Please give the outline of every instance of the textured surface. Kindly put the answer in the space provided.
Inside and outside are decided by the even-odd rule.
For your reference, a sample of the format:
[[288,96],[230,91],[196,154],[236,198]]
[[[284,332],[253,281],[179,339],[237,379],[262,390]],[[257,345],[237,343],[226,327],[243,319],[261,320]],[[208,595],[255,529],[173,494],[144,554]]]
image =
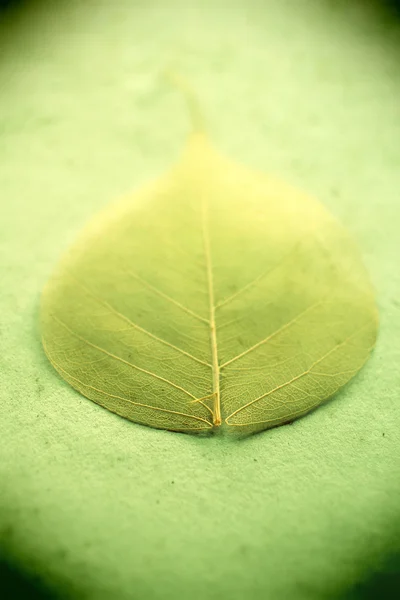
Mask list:
[[137,423],[175,431],[208,432],[214,427],[249,434],[291,421],[318,406],[345,385],[367,361],[376,340],[378,320],[373,290],[357,249],[341,224],[317,201],[282,182],[247,168],[220,155],[204,133],[196,131],[189,139],[180,159],[160,179],[118,202],[114,202],[93,218],[60,262],[46,285],[41,302],[41,331],[45,353],[59,374],[82,394],[110,410]]
[[[62,2],[28,8],[3,23],[0,71],[3,84],[0,187],[2,214],[0,226],[1,288],[0,522],[3,551],[23,568],[35,570],[59,592],[92,598],[155,599],[179,597],[208,598],[338,598],[392,549],[399,531],[399,375],[398,234],[400,54],[399,26],[367,2],[278,1],[250,2],[185,9],[167,1],[149,8],[143,3],[121,2],[111,10],[109,2]],[[39,294],[58,258],[92,214],[119,195],[162,173],[176,156],[187,128],[187,118],[175,93],[160,92],[153,75],[169,54],[181,56],[183,67],[200,90],[216,144],[237,161],[278,174],[322,200],[356,237],[377,290],[381,321],[380,335],[374,355],[357,379],[332,402],[294,424],[233,443],[217,437],[205,440],[146,428],[127,422],[88,402],[59,379],[41,351],[37,321]]]

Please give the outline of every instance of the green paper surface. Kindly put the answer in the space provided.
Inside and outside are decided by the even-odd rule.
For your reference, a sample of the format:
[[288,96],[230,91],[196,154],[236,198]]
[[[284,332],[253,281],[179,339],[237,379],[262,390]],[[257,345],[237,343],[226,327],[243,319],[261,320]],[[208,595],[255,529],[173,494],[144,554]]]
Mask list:
[[[400,181],[400,25],[393,15],[368,2],[334,2],[311,0],[256,2],[119,2],[34,2],[3,15],[1,26],[0,76],[2,83],[0,166],[1,215],[0,222],[0,373],[0,544],[4,555],[20,569],[35,573],[52,590],[64,597],[99,599],[277,599],[341,598],[400,545],[399,271]],[[378,343],[372,357],[356,379],[333,400],[297,422],[238,441],[218,437],[204,438],[155,430],[130,423],[85,399],[59,378],[42,351],[38,321],[39,294],[61,254],[75,238],[85,223],[111,200],[164,173],[178,156],[188,130],[187,114],[179,95],[160,84],[158,74],[168,61],[177,61],[201,97],[212,139],[232,160],[275,174],[318,198],[345,224],[357,240],[377,291],[381,323]]]

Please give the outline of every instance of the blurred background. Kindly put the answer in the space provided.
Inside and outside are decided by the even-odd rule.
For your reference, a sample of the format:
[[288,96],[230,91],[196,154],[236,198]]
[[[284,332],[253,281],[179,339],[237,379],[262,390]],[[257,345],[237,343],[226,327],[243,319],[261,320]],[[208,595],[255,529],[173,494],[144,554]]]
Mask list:
[[[327,206],[348,225],[358,240],[378,289],[384,289],[382,299],[397,296],[395,265],[384,264],[376,249],[386,238],[393,241],[386,254],[395,256],[398,230],[400,120],[400,2],[393,0],[299,0],[206,2],[79,0],[0,0],[0,207],[3,226],[0,248],[8,255],[2,293],[6,297],[7,281],[12,281],[20,259],[12,250],[11,237],[16,237],[22,253],[33,252],[37,271],[22,273],[25,289],[32,290],[45,279],[55,259],[72,240],[84,221],[109,201],[165,169],[180,150],[188,128],[186,114],[175,94],[161,87],[156,75],[167,60],[175,61],[192,80],[203,101],[213,135],[220,148],[242,162],[277,173],[321,198]],[[62,569],[38,567],[30,549],[29,534],[17,526],[15,532],[4,495],[0,502],[0,599],[20,598],[47,599],[61,597],[86,597],[80,587],[79,568],[70,589],[62,577]],[[308,597],[353,599],[392,598],[400,596],[400,544],[396,524],[354,579],[334,592],[327,590]],[[13,480],[0,479],[0,498],[7,488]],[[26,191],[33,198],[43,198],[32,210]],[[367,199],[355,204],[354,197]],[[0,461],[4,448],[0,439]]]

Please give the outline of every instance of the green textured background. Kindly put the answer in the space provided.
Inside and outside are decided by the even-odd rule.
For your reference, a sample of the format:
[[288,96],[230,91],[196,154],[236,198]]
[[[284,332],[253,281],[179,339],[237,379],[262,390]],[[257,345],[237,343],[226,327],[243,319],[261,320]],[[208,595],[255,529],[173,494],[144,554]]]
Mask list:
[[[0,29],[1,134],[0,153],[0,321],[0,545],[5,559],[27,573],[32,573],[58,594],[93,600],[241,599],[302,600],[347,597],[400,548],[400,302],[399,241],[400,219],[400,20],[380,3],[352,0],[292,0],[205,2],[73,0],[31,3],[2,15]],[[292,424],[236,442],[163,432],[131,424],[84,399],[60,379],[47,362],[40,345],[37,318],[40,291],[60,255],[97,208],[167,169],[181,148],[189,125],[180,95],[160,87],[156,74],[169,58],[177,58],[201,96],[215,143],[235,160],[276,173],[320,198],[356,236],[377,291],[382,324],[376,352],[358,377],[339,396],[310,415]]]

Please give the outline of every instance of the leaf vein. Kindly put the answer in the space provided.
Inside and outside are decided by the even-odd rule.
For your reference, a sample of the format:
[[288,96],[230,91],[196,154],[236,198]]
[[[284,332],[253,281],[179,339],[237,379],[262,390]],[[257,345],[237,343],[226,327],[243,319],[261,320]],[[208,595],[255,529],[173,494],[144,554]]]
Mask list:
[[[301,241],[300,239],[283,257],[279,262],[265,270],[252,280],[241,288],[225,299],[221,301],[216,305],[216,310],[224,306],[232,301],[253,287],[266,276],[272,273],[279,268],[297,251]],[[311,235],[308,231],[307,236]]]
[[[83,382],[76,377],[70,374],[55,361],[51,359],[52,364],[54,365],[57,370],[61,371],[66,374],[69,378],[73,379],[81,385],[111,398],[119,399],[134,405],[159,411],[186,417],[202,422],[207,423],[208,427],[206,428],[210,428],[213,426],[207,421],[199,417],[178,411],[175,411],[142,403],[136,402],[125,397],[112,394]],[[46,350],[47,355],[49,356],[46,343],[42,337],[42,343]],[[198,428],[192,428],[195,429],[200,429]]]
[[213,417],[214,425],[219,426],[221,422],[220,384],[220,369],[218,357],[217,334],[215,316],[214,287],[212,265],[211,246],[208,228],[209,228],[208,219],[209,221],[208,208],[205,198],[203,198],[202,211],[202,228],[206,269],[209,300],[209,310],[210,317],[209,321],[210,329],[210,338],[212,363],[213,392],[215,395]]
[[228,424],[228,419],[232,418],[235,415],[242,411],[246,408],[267,397],[279,390],[284,388],[296,381],[309,374],[316,365],[320,363],[340,347],[346,344],[353,337],[357,335],[370,324],[366,323],[365,325],[358,329],[349,336],[344,340],[337,344],[326,353],[320,358],[313,363],[308,369],[286,382],[265,393],[236,410],[228,416],[225,420]]
[[184,355],[199,363],[211,368],[210,364],[180,348],[166,341],[133,322],[127,317],[114,308],[111,304],[96,295],[92,292],[80,281],[71,273],[68,272],[69,276],[76,281],[77,284],[89,295],[100,304],[109,309],[110,311],[130,325],[132,328],[136,329],[142,333]]
[[151,371],[142,368],[118,356],[113,354],[91,342],[87,340],[75,332],[59,319],[59,318],[52,314],[53,315],[49,315],[58,322],[62,326],[73,335],[88,345],[110,357],[125,364],[130,367],[144,373],[157,379],[175,388],[184,393],[193,399],[196,399],[196,397],[188,391],[180,386],[163,377],[156,374]]
[[324,298],[315,303],[298,314],[292,319],[287,323],[276,330],[265,338],[246,350],[221,365],[220,369],[227,367],[228,365],[250,353],[269,341],[278,334],[286,329],[295,323],[303,316],[309,312],[313,310],[324,302]]
[[161,297],[168,301],[182,310],[193,317],[209,325],[209,320],[201,316],[170,296],[160,290],[151,284],[135,273],[130,270],[125,271],[132,277],[136,279],[143,285]]

